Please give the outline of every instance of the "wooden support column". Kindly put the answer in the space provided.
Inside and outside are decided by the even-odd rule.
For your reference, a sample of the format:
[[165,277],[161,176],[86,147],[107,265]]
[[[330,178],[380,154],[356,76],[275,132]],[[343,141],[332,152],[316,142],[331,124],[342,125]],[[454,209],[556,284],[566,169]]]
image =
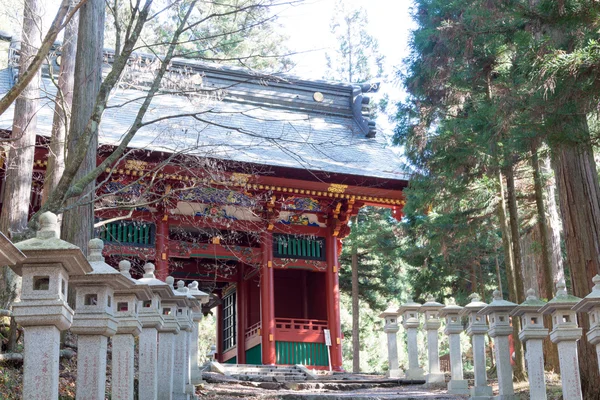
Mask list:
[[301,282],[302,288],[302,314],[304,319],[308,319],[308,296],[307,277],[308,271],[304,270],[302,272],[301,270],[302,276],[302,284]]
[[266,365],[273,365],[276,361],[275,338],[274,285],[274,274],[272,262],[272,232],[267,230],[261,234],[262,267],[261,268],[261,309],[262,363]]
[[246,364],[245,349],[245,334],[247,326],[247,303],[248,305],[247,296],[247,283],[244,279],[244,264],[240,263],[238,265],[237,296],[236,295],[237,302],[236,306],[237,316],[237,364]]
[[[223,362],[223,306],[221,302],[217,307],[216,326],[217,326],[216,339],[216,349],[217,353],[216,358],[218,362]],[[220,298],[223,298],[222,293]]]
[[169,247],[169,227],[168,216],[164,211],[159,209],[159,214],[155,221],[156,226],[155,239],[155,253],[156,251],[155,260],[156,274],[158,279],[164,281],[169,275],[169,265],[168,261],[169,257],[168,251]]
[[331,361],[333,370],[342,371],[342,357],[341,334],[341,328],[339,302],[340,298],[339,291],[339,270],[337,245],[337,238],[331,235],[326,239],[326,254],[327,260],[326,283],[326,296],[327,308],[328,326],[330,330],[332,343],[331,350]]

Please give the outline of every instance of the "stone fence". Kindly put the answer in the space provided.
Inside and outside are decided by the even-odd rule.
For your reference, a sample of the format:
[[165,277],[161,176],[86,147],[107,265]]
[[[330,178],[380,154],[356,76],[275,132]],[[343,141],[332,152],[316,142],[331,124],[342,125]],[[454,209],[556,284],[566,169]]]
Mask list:
[[[379,316],[385,319],[384,331],[388,337],[389,377],[404,377],[408,379],[425,379],[429,386],[445,386],[444,374],[440,372],[438,345],[438,330],[441,325],[440,316],[446,319],[444,334],[448,334],[451,378],[447,385],[448,393],[470,395],[470,399],[514,399],[513,376],[509,338],[512,333],[511,317],[521,318],[521,331],[518,338],[526,344],[526,360],[531,400],[547,400],[542,341],[549,335],[551,341],[557,344],[558,348],[563,396],[566,400],[582,400],[581,383],[578,364],[577,341],[582,337],[582,329],[578,326],[577,312],[588,313],[590,328],[587,334],[588,341],[595,346],[600,362],[600,274],[593,277],[593,291],[583,299],[567,294],[565,282],[558,282],[556,296],[547,303],[538,299],[533,289],[527,290],[527,300],[520,305],[504,300],[500,292],[494,290],[492,303],[483,303],[477,293],[469,296],[471,302],[463,307],[456,305],[452,298],[449,305],[439,304],[431,295],[423,305],[410,300],[398,308],[391,306]],[[460,334],[463,330],[462,318],[468,319],[466,334],[472,338],[472,346],[474,373],[474,385],[469,389],[467,381],[463,378],[463,370]],[[494,340],[494,357],[497,370],[499,393],[493,398],[492,388],[488,384],[486,369],[485,334]],[[427,373],[418,365],[417,330],[421,326],[419,314],[425,315],[423,326],[427,332],[428,369]],[[407,335],[408,369],[404,372],[399,369],[397,337],[400,316]],[[543,315],[552,315],[552,330],[549,334],[544,324]]]
[[[57,219],[54,214],[45,213],[40,216],[40,229],[34,238],[13,245],[0,233],[0,265],[9,265],[22,279],[21,300],[13,305],[13,317],[24,329],[23,398],[29,400],[58,400],[60,332],[69,328],[78,335],[76,399],[105,400],[108,338],[112,344],[111,400],[134,400],[134,357],[137,349],[139,358],[139,399],[188,400],[195,398],[194,385],[202,382],[198,362],[198,323],[201,318],[201,304],[208,300],[208,295],[198,290],[197,281],[187,286],[180,280],[175,287],[172,276],[162,282],[154,277],[154,264],[147,263],[144,267],[145,274],[140,280],[133,279],[130,274],[131,264],[125,260],[120,262],[118,271],[106,263],[102,256],[103,242],[99,239],[92,239],[89,244],[87,260],[78,247],[60,239]],[[68,285],[73,286],[76,294],[75,311],[67,304]],[[140,339],[135,347],[135,337]]]

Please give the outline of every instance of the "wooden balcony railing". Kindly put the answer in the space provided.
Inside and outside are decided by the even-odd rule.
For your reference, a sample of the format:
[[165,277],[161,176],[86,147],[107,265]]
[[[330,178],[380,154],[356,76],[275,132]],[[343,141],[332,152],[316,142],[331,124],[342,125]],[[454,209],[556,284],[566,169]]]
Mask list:
[[246,329],[245,335],[246,349],[249,349],[259,344],[261,339],[260,335],[261,325],[260,321]]
[[327,329],[328,325],[327,321],[322,320],[302,319],[275,318],[275,324],[276,340],[281,341],[324,343],[323,329]]

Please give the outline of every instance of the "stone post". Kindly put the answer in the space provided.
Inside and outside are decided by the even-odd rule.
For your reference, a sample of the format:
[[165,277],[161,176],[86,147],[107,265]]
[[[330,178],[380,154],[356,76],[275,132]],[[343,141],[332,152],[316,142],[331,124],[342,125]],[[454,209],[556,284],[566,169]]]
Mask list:
[[82,276],[75,277],[70,281],[76,289],[76,310],[71,331],[78,335],[77,382],[76,398],[80,400],[101,400],[105,399],[107,349],[108,337],[115,335],[117,328],[117,321],[114,314],[114,290],[126,290],[132,286],[130,281],[105,262],[102,253],[104,243],[99,239],[91,239],[88,246],[88,260],[94,271]]
[[440,303],[436,302],[433,296],[429,295],[425,304],[421,305],[420,312],[424,314],[425,320],[424,326],[427,332],[428,364],[428,373],[426,377],[428,387],[441,386],[445,384],[445,375],[440,371],[439,354],[438,331],[441,325],[441,322],[439,318],[439,312],[444,306]]
[[[199,349],[198,344],[199,328],[199,324],[202,319],[202,311],[201,306],[192,313],[192,324],[190,358],[190,383],[193,385],[197,385],[203,382],[199,362]],[[197,299],[202,304],[208,303],[209,295],[203,292],[198,289],[198,282],[194,281],[188,285],[190,295]]]
[[[175,337],[174,361],[173,366],[173,400],[188,400],[190,396],[188,385],[188,372],[187,368],[189,364],[189,333],[192,329],[192,325],[190,317],[191,314],[189,309],[188,290],[183,281],[178,281],[177,288],[174,292],[177,300],[175,315],[180,327],[180,332]],[[167,277],[166,283],[171,285],[175,280],[171,277]]]
[[461,345],[460,340],[460,334],[463,330],[460,313],[463,308],[455,304],[455,300],[450,297],[448,305],[440,310],[440,316],[446,317],[446,326],[444,332],[449,338],[449,344],[451,371],[451,379],[447,384],[448,393],[454,394],[465,395],[469,393],[467,380],[464,379]]
[[561,376],[563,396],[564,399],[575,400],[582,399],[582,394],[578,360],[577,341],[582,337],[582,328],[579,328],[577,322],[577,314],[572,309],[581,299],[567,293],[565,282],[561,281],[556,284],[557,290],[555,297],[538,310],[543,313],[552,315],[553,328],[549,335],[552,342],[557,343]]
[[384,319],[385,323],[384,327],[384,331],[387,335],[389,370],[388,368],[387,376],[391,378],[398,378],[402,375],[402,371],[399,369],[397,339],[397,333],[399,329],[397,320],[398,316],[397,310],[397,306],[390,305],[386,310],[379,315],[379,317]]
[[590,327],[586,335],[589,343],[595,345],[598,359],[599,367],[600,365],[600,275],[597,274],[592,280],[594,286],[591,293],[576,305],[573,309],[578,312],[588,312]]
[[525,355],[527,363],[527,372],[529,381],[530,399],[547,400],[547,395],[544,368],[543,341],[548,335],[548,331],[544,326],[543,316],[538,310],[546,304],[535,296],[534,290],[530,288],[527,292],[527,296],[526,301],[522,303],[514,309],[511,315],[521,318],[521,323],[522,329],[519,335],[519,339],[526,344],[526,351]]
[[460,315],[468,317],[467,335],[472,338],[472,344],[474,371],[474,375],[475,379],[474,386],[471,390],[471,395],[470,399],[475,400],[485,400],[490,399],[493,393],[492,388],[487,385],[486,357],[485,354],[485,335],[488,330],[485,316],[478,315],[479,311],[488,305],[480,300],[480,296],[476,293],[472,293],[469,297],[472,301],[464,307]]
[[494,352],[498,377],[499,395],[494,397],[494,399],[501,400],[510,400],[514,399],[513,373],[511,362],[511,353],[509,345],[509,335],[513,332],[510,319],[510,313],[517,305],[502,298],[502,293],[498,290],[493,291],[493,301],[479,312],[478,315],[489,316],[490,323],[488,333],[494,340]]
[[[180,333],[180,327],[176,315],[177,301],[173,295],[170,299],[163,298],[162,305],[162,313],[164,320],[164,325],[159,330],[158,363],[161,369],[160,376],[160,383],[158,387],[158,400],[173,400],[173,374],[175,343],[175,337]],[[170,286],[169,289],[173,293],[172,289]]]
[[173,299],[173,291],[166,283],[161,281],[155,277],[155,265],[147,262],[144,266],[144,274],[142,278],[138,279],[138,282],[147,285],[150,289],[153,296],[152,300],[141,301],[139,304],[139,314],[142,325],[142,329],[139,338],[139,399],[158,399],[158,332],[163,328],[164,320],[162,313],[162,301],[166,300]]
[[18,243],[14,246],[25,255],[26,259],[17,253],[18,263],[10,268],[18,275],[22,277],[22,288],[21,301],[13,305],[14,320],[24,328],[24,337],[23,399],[34,400],[58,399],[60,332],[71,327],[74,311],[67,305],[68,282],[71,277],[91,272],[92,268],[79,248],[72,244],[59,239],[59,228],[56,215],[46,212],[39,217],[40,229],[33,238]]
[[421,305],[409,298],[407,302],[400,307],[397,312],[403,315],[403,320],[402,324],[407,333],[407,349],[409,361],[409,368],[406,372],[406,378],[408,379],[419,380],[424,378],[424,371],[419,365],[417,335],[417,330],[420,324],[419,319],[418,312]]
[[140,334],[142,327],[138,314],[138,301],[152,300],[152,293],[147,285],[139,284],[131,278],[129,271],[131,267],[131,263],[123,259],[119,264],[119,269],[122,275],[128,279],[131,286],[127,289],[115,291],[116,317],[118,322],[117,333],[112,339],[112,355],[111,400],[133,400],[134,392],[134,365],[135,337]]

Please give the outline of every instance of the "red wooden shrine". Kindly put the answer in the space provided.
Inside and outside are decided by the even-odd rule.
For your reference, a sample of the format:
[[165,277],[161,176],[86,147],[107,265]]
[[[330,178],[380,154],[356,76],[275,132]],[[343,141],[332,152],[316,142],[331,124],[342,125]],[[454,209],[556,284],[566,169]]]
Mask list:
[[[408,184],[403,174],[397,172],[395,157],[381,138],[375,137],[375,127],[365,111],[372,85],[360,86],[257,75],[241,69],[181,62],[173,65],[174,74],[183,64],[187,75],[201,74],[203,87],[224,87],[220,96],[201,117],[206,121],[212,111],[215,119],[207,123],[191,118],[170,121],[160,113],[199,106],[187,97],[168,94],[153,100],[152,117],[158,120],[156,131],[140,130],[124,158],[98,178],[96,209],[97,226],[95,234],[105,240],[105,255],[111,264],[128,257],[139,270],[147,260],[155,263],[160,280],[171,274],[177,279],[200,281],[200,289],[213,295],[206,312],[213,306],[217,317],[217,359],[223,363],[302,364],[316,368],[328,368],[323,329],[331,330],[331,364],[336,371],[342,367],[339,297],[339,257],[344,238],[350,233],[349,221],[365,204],[390,208],[399,220],[404,200],[402,189]],[[106,111],[100,130],[99,163],[108,155],[135,116],[135,92],[126,86],[117,91],[111,101],[124,104]],[[41,197],[40,191],[47,162],[47,141],[53,113],[43,108],[38,114],[39,141],[35,156],[35,184],[31,210],[38,210]],[[10,129],[6,114],[0,120],[0,129]],[[165,144],[166,137],[173,139],[170,145]]]

